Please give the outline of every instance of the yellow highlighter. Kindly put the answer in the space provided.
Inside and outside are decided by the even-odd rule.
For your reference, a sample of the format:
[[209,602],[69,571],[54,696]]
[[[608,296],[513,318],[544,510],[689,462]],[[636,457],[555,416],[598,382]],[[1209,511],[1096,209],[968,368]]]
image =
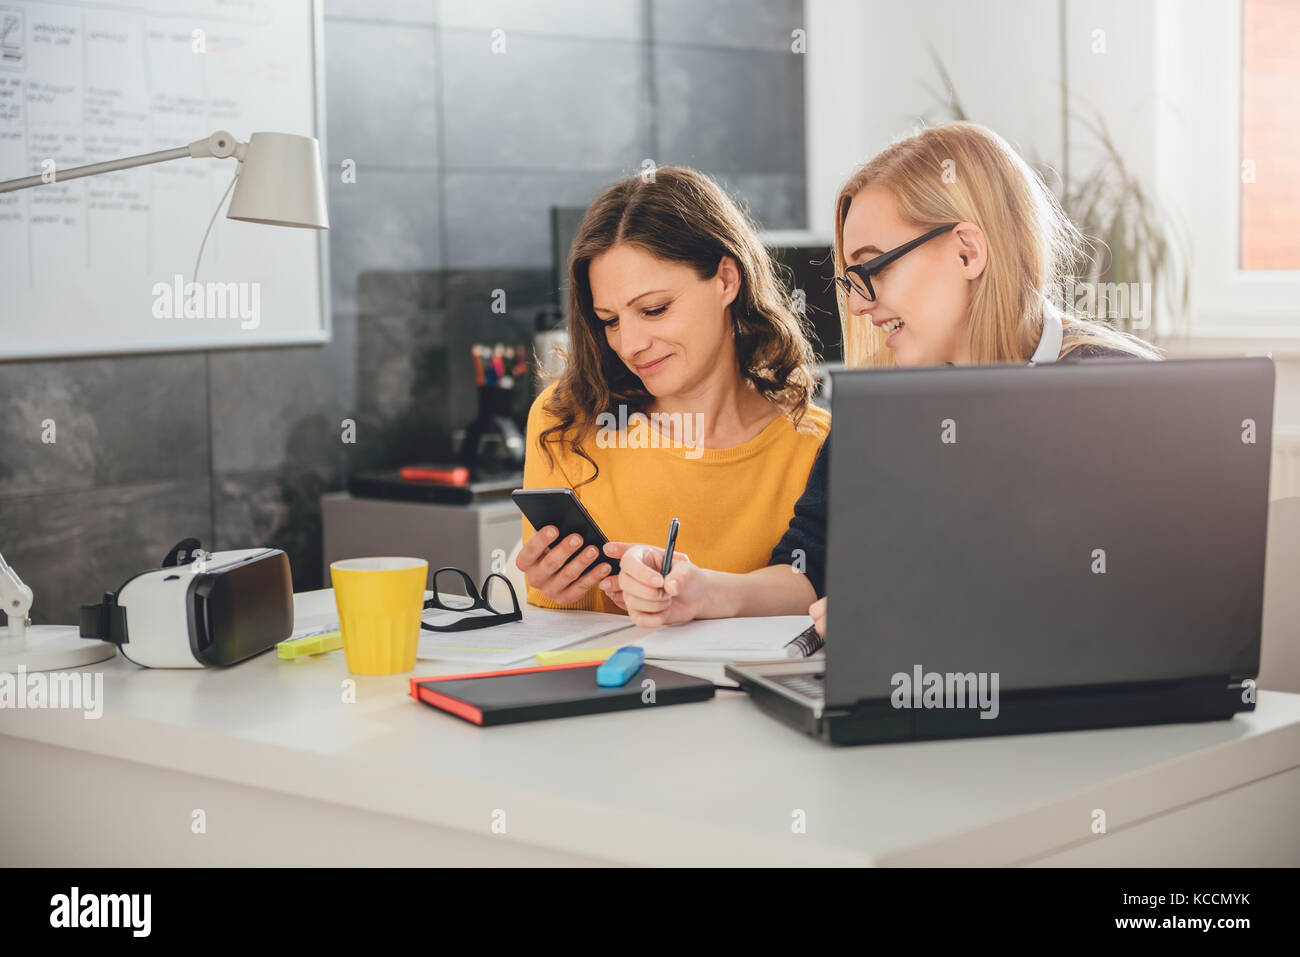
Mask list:
[[342,648],[342,632],[335,630],[283,641],[276,644],[279,659],[290,660],[337,650]]
[[615,653],[616,649],[578,649],[574,650],[544,651],[536,653],[537,662],[542,665],[550,665],[591,662],[596,663],[603,662]]

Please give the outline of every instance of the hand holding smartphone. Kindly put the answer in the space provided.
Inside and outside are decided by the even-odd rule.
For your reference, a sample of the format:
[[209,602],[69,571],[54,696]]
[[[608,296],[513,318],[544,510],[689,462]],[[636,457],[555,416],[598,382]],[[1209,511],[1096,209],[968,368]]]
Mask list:
[[512,494],[512,499],[537,532],[548,526],[555,526],[559,533],[549,549],[560,547],[570,535],[577,535],[583,540],[580,548],[595,547],[599,553],[594,560],[581,567],[581,571],[574,579],[579,580],[602,562],[609,565],[611,577],[620,573],[619,561],[604,555],[604,545],[609,541],[571,489],[566,488],[550,489],[517,489]]

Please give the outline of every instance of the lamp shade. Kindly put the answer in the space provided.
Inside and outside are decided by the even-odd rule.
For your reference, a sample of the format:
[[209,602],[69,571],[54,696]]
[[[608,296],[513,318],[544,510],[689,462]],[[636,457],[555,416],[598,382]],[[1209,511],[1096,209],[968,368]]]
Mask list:
[[321,229],[329,228],[321,171],[319,144],[315,138],[276,132],[258,132],[252,134],[246,149],[227,214],[229,219],[273,225]]

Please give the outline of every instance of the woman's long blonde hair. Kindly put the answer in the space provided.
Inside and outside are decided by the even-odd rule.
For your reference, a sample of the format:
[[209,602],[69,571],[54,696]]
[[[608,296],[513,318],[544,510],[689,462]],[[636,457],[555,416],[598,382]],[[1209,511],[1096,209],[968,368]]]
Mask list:
[[[925,129],[889,147],[852,175],[837,197],[834,256],[837,275],[844,275],[843,226],[853,198],[867,186],[883,187],[895,198],[901,217],[922,232],[950,223],[969,222],[982,228],[988,247],[988,263],[974,283],[967,330],[972,363],[1027,362],[1033,354],[1042,332],[1044,298],[1057,300],[1056,290],[1085,254],[1084,239],[1041,179],[999,135],[977,123],[953,122]],[[882,345],[885,337],[867,318],[851,315],[846,295],[840,289],[838,296],[846,364],[853,366],[892,366],[893,353]],[[1145,341],[1065,310],[1062,356],[1085,344],[1102,345],[1149,359],[1160,355]]]

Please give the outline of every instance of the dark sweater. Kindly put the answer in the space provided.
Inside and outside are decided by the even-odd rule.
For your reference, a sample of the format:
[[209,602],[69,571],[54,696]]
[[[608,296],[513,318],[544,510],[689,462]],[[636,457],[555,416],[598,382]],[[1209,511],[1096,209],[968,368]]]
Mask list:
[[[772,552],[769,564],[796,564],[795,550],[801,551],[804,571],[819,598],[825,595],[825,579],[830,435],[821,448],[810,471],[805,490],[796,503],[794,513],[786,532]],[[1082,345],[1058,361],[1067,362],[1090,359],[1111,358],[1131,359],[1137,356],[1106,346]]]

